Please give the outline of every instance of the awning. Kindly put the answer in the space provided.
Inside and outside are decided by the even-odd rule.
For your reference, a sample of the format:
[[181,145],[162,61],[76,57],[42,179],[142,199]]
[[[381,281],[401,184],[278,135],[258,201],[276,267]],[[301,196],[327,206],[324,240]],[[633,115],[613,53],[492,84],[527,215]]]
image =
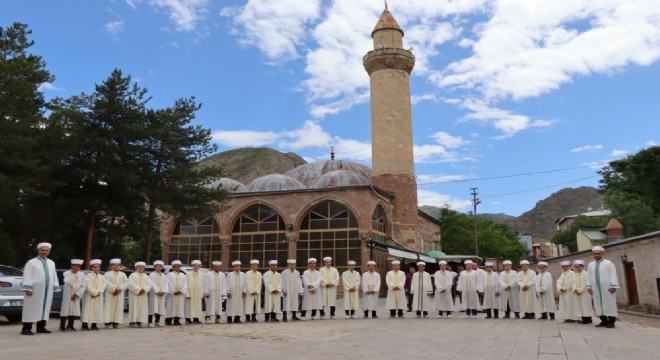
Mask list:
[[421,260],[428,263],[437,263],[437,260],[435,258],[431,257],[430,257],[426,255],[419,254],[419,260]]
[[417,255],[414,253],[406,251],[396,249],[392,248],[388,248],[388,251],[389,255],[402,258],[408,259],[417,260]]

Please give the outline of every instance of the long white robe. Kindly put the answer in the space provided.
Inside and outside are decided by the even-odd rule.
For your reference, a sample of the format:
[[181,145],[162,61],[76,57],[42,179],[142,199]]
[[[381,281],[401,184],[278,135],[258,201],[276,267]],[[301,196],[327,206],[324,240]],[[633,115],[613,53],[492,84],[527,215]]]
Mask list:
[[84,323],[104,323],[104,300],[103,296],[107,283],[106,278],[102,275],[91,272],[85,276],[85,292],[83,298],[81,320]]
[[[386,275],[386,284],[388,288],[386,303],[386,308],[390,310],[402,310],[406,308],[407,304],[404,287],[405,283],[406,276],[403,271],[398,271],[390,270]],[[398,290],[394,290],[394,288],[398,288]]]
[[577,320],[575,314],[576,297],[572,290],[575,282],[575,272],[569,269],[568,271],[563,271],[556,282],[557,290],[559,299],[558,320]]
[[[105,309],[104,308],[105,323],[112,323],[123,324],[124,320],[124,291],[126,290],[128,283],[128,279],[125,273],[121,271],[109,271],[104,274],[107,283],[104,303]],[[116,295],[112,295],[117,288],[121,291]]]
[[225,272],[211,270],[206,273],[207,289],[209,295],[206,302],[206,316],[222,316],[222,304],[223,298],[226,298],[227,292],[227,285]]
[[[71,316],[78,317],[81,315],[81,300],[84,295],[85,289],[85,274],[79,270],[76,274],[70,271],[66,271],[63,275],[62,298],[60,316],[65,317]],[[71,299],[74,294],[79,297],[75,300]]]
[[246,286],[245,273],[233,271],[227,274],[227,289],[226,316],[241,316],[245,315],[244,300],[243,296],[246,292]]
[[423,271],[418,271],[413,274],[411,285],[411,292],[413,295],[413,302],[412,307],[414,311],[421,311],[428,312],[431,308],[431,302],[429,295],[433,293],[433,289],[431,280],[430,276],[427,272]]
[[575,279],[573,287],[572,292],[575,296],[576,300],[575,307],[575,312],[576,318],[587,317],[593,317],[592,302],[592,296],[587,292],[587,287],[589,280],[589,276],[588,271],[584,270],[582,271],[577,271],[575,274]]
[[[483,287],[484,282],[485,278],[486,271],[484,269],[479,268],[472,270],[478,273],[479,280]],[[481,311],[483,307],[481,301],[480,301],[478,302],[477,303],[477,310],[480,311]]]
[[[515,270],[510,270],[508,271],[502,271],[499,276],[502,293],[501,306],[501,310],[505,312],[507,311],[507,304],[510,311],[516,313],[520,312],[520,297],[518,285],[518,276]],[[511,286],[511,288],[507,290],[507,286]]]
[[[262,278],[262,274],[258,271],[254,271],[250,270],[245,273],[246,292],[245,307],[245,315],[257,314],[261,313],[261,300]],[[256,296],[251,294],[256,293]]]
[[460,273],[456,291],[461,291],[461,299],[464,309],[477,310],[480,308],[479,297],[479,292],[483,292],[483,287],[482,280],[479,274],[476,270],[465,270]]
[[[166,275],[161,272],[153,272],[149,275],[152,287],[149,293],[149,314],[153,314],[166,315],[166,300],[169,293],[169,281]],[[158,296],[158,293],[165,293],[161,296]]]
[[[362,276],[363,305],[363,310],[376,311],[378,307],[379,294],[381,282],[380,274],[374,270],[373,272],[367,271]],[[373,291],[376,293],[370,294],[367,293]]]
[[[528,269],[527,271],[522,271],[518,272],[518,284],[520,291],[520,297],[521,311],[524,313],[534,313],[538,312],[538,304],[536,291],[535,287],[536,281],[536,273],[533,271]],[[528,286],[527,291],[523,290],[523,286]]]
[[196,318],[197,319],[203,319],[205,315],[202,306],[202,301],[204,297],[208,292],[206,288],[206,279],[204,275],[201,271],[190,270],[186,275],[187,285],[187,289],[185,303],[185,318],[190,319]]
[[[324,266],[319,271],[322,278],[321,285],[321,290],[322,306],[336,306],[337,292],[337,287],[339,284],[340,278],[338,270],[334,267],[329,268]],[[328,287],[325,287],[330,284],[334,286]]]
[[303,273],[302,281],[304,292],[302,307],[302,311],[313,310],[323,309],[322,294],[320,290],[322,280],[321,276],[318,270],[314,270],[307,269]]
[[499,275],[495,271],[491,272],[486,272],[483,279],[483,290],[484,294],[483,301],[483,309],[498,309],[499,311],[502,295],[502,293],[499,279]]
[[61,290],[57,276],[54,262],[49,259],[43,259],[40,257],[35,257],[27,262],[24,268],[22,283],[22,290],[29,290],[33,292],[31,296],[25,295],[22,310],[22,322],[30,323],[44,320],[48,322],[53,296],[53,292]]
[[[265,291],[264,302],[264,313],[281,313],[281,303],[283,287],[282,275],[278,272],[269,270],[264,273],[262,277],[263,282]],[[277,291],[277,293],[273,293],[273,291]]]
[[301,276],[298,270],[291,270],[287,268],[281,273],[283,282],[282,290],[283,294],[283,311],[298,311],[299,307],[299,296],[305,293],[304,292]]
[[[347,270],[342,273],[342,282],[344,293],[344,310],[351,310],[360,311],[360,306],[359,297],[360,281],[361,281],[359,272]],[[350,291],[352,289],[355,291]]]
[[[135,272],[130,275],[128,279],[129,301],[129,323],[136,323],[134,322],[144,323],[148,323],[148,293],[151,288],[151,282],[148,274]],[[140,295],[140,291],[144,290],[144,293]]]
[[612,262],[606,259],[602,259],[599,261],[594,261],[590,263],[588,267],[589,281],[588,286],[593,290],[593,296],[595,312],[596,316],[603,316],[614,317],[618,316],[618,311],[616,301],[616,293],[612,294],[608,290],[612,288],[616,289],[620,288],[615,266]]
[[[172,271],[167,274],[169,289],[169,293],[166,302],[166,318],[185,318],[185,295],[187,291],[187,279],[185,274],[181,272]],[[178,291],[180,295],[175,295]]]
[[439,270],[434,274],[435,296],[435,311],[453,311],[453,301],[452,297],[453,275],[451,272],[444,270]]
[[553,290],[555,285],[552,276],[550,272],[546,271],[547,272],[540,272],[536,277],[536,290],[538,295],[539,305],[539,311],[542,313],[549,312],[553,314],[556,310],[554,292]]

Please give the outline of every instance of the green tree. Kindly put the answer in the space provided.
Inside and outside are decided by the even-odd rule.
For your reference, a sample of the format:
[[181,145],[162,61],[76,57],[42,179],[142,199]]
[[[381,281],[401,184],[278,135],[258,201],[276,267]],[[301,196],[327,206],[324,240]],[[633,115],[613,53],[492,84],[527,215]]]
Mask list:
[[652,207],[642,199],[639,195],[633,193],[622,191],[608,191],[605,196],[605,200],[614,216],[623,226],[623,232],[625,237],[631,237],[651,232],[660,229],[660,224],[657,213],[654,212]]
[[610,218],[600,217],[577,216],[573,220],[573,222],[570,227],[557,233],[553,238],[553,243],[561,245],[566,245],[571,252],[577,252],[577,240],[576,235],[580,229],[603,229],[607,224]]

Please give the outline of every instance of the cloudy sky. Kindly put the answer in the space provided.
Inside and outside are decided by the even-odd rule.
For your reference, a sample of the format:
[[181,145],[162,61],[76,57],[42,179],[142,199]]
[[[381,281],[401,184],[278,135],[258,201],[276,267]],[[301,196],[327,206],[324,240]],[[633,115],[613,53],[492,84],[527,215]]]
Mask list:
[[[482,201],[477,211],[518,215],[532,208],[536,202],[564,187],[597,186],[599,166],[660,142],[660,64],[660,2],[656,0],[389,0],[389,8],[405,31],[405,48],[411,48],[417,60],[411,81],[416,169],[420,203],[470,211],[470,187],[477,187]],[[214,131],[214,139],[221,149],[268,146],[284,152],[294,151],[309,161],[326,160],[333,145],[338,158],[371,165],[369,79],[362,65],[362,56],[372,48],[370,34],[384,6],[383,0],[81,0],[59,1],[15,0],[3,2],[0,24],[3,28],[16,21],[27,23],[33,31],[34,52],[43,56],[56,80],[41,87],[48,98],[89,92],[116,67],[150,90],[153,108],[168,106],[178,97],[195,96],[203,105],[196,121]]]

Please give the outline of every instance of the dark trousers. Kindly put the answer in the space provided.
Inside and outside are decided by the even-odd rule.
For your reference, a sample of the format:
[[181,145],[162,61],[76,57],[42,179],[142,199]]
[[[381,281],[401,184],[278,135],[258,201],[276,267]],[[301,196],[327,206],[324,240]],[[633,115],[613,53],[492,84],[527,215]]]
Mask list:
[[407,292],[406,295],[407,301],[407,305],[408,311],[412,311],[412,307],[413,295],[411,292]]

